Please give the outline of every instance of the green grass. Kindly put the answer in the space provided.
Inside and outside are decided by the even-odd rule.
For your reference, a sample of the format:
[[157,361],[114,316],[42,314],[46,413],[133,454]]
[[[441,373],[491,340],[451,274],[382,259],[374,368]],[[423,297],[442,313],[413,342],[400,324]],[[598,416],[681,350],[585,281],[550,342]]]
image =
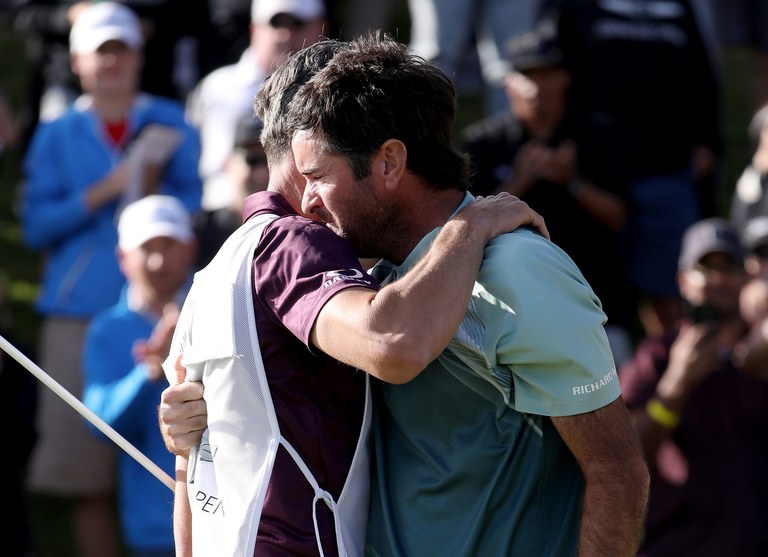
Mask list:
[[77,553],[71,533],[72,529],[72,503],[71,499],[34,495],[29,495],[28,502],[36,552],[36,557],[76,557]]
[[[21,182],[20,162],[21,154],[18,147],[5,152],[0,159],[0,268],[5,274],[5,305],[2,312],[4,326],[8,326],[17,337],[28,344],[36,343],[39,321],[33,306],[36,297],[40,266],[39,255],[28,250],[22,243],[18,217],[18,193]],[[22,108],[27,79],[23,41],[21,36],[10,29],[8,22],[0,20],[0,84],[15,114],[19,114]]]
[[[0,327],[10,331],[18,340],[31,347],[36,346],[40,320],[34,309],[34,302],[37,297],[41,256],[25,247],[22,241],[18,215],[18,195],[21,185],[20,163],[22,154],[18,147],[5,152],[0,158],[0,271]],[[36,496],[30,496],[28,502],[31,523],[38,557],[76,557],[71,531],[71,502],[65,499]],[[25,59],[25,45],[22,37],[11,29],[7,21],[0,19],[0,85],[16,115],[20,114],[23,104],[27,78]]]

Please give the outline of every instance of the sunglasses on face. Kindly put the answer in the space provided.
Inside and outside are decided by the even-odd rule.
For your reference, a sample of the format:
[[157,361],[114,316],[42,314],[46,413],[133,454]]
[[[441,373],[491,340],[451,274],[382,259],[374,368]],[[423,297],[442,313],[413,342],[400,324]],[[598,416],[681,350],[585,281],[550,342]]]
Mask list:
[[241,156],[247,165],[252,168],[259,166],[266,165],[267,163],[267,159],[265,155],[261,154],[257,154],[246,152],[241,152]]
[[281,28],[285,28],[294,30],[299,29],[305,26],[307,22],[287,13],[280,13],[270,19],[269,24],[271,27],[276,29]]

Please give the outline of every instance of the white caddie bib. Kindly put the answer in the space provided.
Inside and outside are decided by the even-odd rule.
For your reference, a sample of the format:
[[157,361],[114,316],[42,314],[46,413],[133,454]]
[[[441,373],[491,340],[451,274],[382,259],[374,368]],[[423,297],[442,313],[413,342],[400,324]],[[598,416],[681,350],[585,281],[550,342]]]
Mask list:
[[[252,258],[265,226],[276,219],[277,215],[265,214],[250,219],[231,235],[208,266],[196,274],[193,285],[181,311],[165,368],[170,381],[175,381],[173,364],[180,353],[189,380],[204,382],[209,425],[199,445],[190,452],[187,487],[192,514],[192,544],[194,557],[252,557],[262,509],[278,445],[282,444],[302,471],[315,493],[312,512],[314,518],[318,504],[326,504],[334,513],[338,551],[341,557],[362,557],[364,549],[370,489],[369,449],[370,445],[371,402],[369,380],[366,375],[366,395],[364,417],[352,465],[338,502],[320,486],[300,456],[280,433],[261,356],[255,323],[252,290]],[[316,519],[315,528],[319,554],[323,555]]]

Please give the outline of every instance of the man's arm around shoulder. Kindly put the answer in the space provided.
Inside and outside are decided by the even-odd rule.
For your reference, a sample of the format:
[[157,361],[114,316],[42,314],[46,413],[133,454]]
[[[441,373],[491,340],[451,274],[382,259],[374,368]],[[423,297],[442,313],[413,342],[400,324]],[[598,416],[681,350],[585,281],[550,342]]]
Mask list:
[[445,224],[428,251],[406,276],[376,292],[360,288],[347,288],[329,300],[319,313],[311,333],[311,342],[329,355],[391,383],[404,383],[416,376],[447,346],[464,316],[487,242],[495,236],[529,224],[548,237],[542,217],[517,198],[505,194],[476,200],[465,207]]

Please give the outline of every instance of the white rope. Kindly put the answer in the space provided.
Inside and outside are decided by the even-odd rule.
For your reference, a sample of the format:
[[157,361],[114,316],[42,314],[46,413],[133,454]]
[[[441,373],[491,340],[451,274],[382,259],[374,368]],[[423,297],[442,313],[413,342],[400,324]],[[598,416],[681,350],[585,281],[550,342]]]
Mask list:
[[174,487],[173,479],[110,426],[27,357],[0,334],[0,348],[10,355],[38,379],[103,433],[173,491]]

